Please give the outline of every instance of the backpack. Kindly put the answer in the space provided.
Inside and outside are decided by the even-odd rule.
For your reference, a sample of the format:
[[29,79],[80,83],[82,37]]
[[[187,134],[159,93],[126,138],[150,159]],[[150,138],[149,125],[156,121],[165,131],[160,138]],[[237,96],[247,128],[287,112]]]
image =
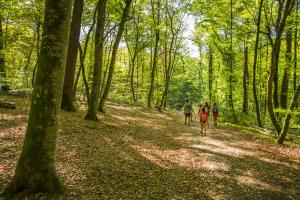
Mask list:
[[191,103],[186,103],[184,106],[184,111],[185,113],[189,113],[192,112],[192,107]]

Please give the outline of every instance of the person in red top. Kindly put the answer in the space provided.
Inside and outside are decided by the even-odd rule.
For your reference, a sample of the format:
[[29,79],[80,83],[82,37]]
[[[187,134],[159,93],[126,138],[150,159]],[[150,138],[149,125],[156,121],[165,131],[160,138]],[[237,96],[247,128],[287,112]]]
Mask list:
[[208,108],[208,104],[207,102],[202,106],[200,106],[200,108],[198,112],[199,118],[200,118],[201,132],[202,133],[206,134],[206,124],[207,122],[209,109]]

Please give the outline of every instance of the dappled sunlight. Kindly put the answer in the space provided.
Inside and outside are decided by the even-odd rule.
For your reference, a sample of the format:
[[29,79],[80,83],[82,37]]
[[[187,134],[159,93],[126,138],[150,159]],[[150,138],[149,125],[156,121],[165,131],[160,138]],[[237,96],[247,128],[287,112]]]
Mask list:
[[290,163],[282,161],[280,161],[264,157],[258,157],[258,159],[264,162],[272,164],[276,164],[286,166],[284,167],[289,167],[289,168],[291,167],[297,170],[299,170],[300,169],[299,165],[293,164],[295,163]]
[[172,168],[182,167],[190,169],[202,169],[212,171],[229,171],[229,166],[223,162],[215,161],[208,156],[199,154],[188,149],[183,148],[174,150],[172,149],[163,149],[153,145],[148,144],[144,146],[136,145],[132,145],[132,149],[133,148],[139,152],[142,156],[161,167],[169,169]]
[[167,120],[174,120],[169,116],[167,115],[162,113],[152,112],[140,112],[141,114],[149,118],[153,118],[158,120],[162,119]]
[[215,190],[215,189],[211,189],[207,191],[208,196],[213,200],[227,199],[231,199],[226,196],[228,195],[220,194]]
[[242,158],[245,156],[252,156],[255,154],[252,152],[246,151],[240,148],[232,147],[228,145],[221,141],[209,139],[208,139],[200,141],[204,144],[193,144],[192,147],[199,149],[201,149],[211,151],[220,154],[222,154],[230,156]]
[[240,185],[241,184],[248,186],[253,187],[260,190],[269,190],[275,192],[281,192],[282,190],[282,188],[278,186],[272,185],[268,183],[262,181],[257,178],[251,176],[245,175],[240,176],[236,177],[236,179]]
[[112,117],[119,120],[119,121],[115,123],[118,124],[133,126],[138,125],[136,126],[141,126],[149,128],[156,130],[161,130],[165,128],[166,127],[150,119],[148,119],[137,117],[129,116],[111,115],[111,117]]
[[141,109],[139,108],[141,107],[132,106],[128,105],[116,104],[110,102],[109,104],[108,102],[109,107],[117,110],[128,111],[132,111]]
[[23,120],[28,118],[26,115],[20,114],[13,115],[5,113],[6,114],[0,114],[0,124],[2,120],[9,120],[13,121],[18,120]]

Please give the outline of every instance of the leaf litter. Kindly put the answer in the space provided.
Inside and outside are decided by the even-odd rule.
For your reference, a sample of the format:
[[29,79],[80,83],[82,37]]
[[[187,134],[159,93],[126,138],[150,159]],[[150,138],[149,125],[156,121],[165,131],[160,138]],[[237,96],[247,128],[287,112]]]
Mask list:
[[[213,128],[208,129],[207,135],[201,135],[199,125],[196,121],[190,126],[183,126],[182,117],[177,114],[170,114],[158,112],[147,108],[109,102],[106,108],[107,114],[99,114],[100,122],[85,121],[83,118],[86,111],[84,106],[78,106],[78,112],[74,113],[61,112],[61,130],[57,143],[56,164],[58,174],[69,192],[66,199],[168,199],[172,200],[209,199],[298,199],[300,195],[300,155],[299,146],[280,146],[270,143],[257,135],[249,136],[227,127]],[[22,99],[17,99],[18,110],[10,110],[0,109],[0,192],[3,192],[5,186],[11,181],[19,154],[21,150],[28,117],[28,109]]]

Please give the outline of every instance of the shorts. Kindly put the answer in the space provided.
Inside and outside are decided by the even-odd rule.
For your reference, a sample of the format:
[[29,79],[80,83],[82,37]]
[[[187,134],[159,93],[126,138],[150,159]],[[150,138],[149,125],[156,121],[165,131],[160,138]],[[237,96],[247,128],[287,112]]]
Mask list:
[[185,117],[191,117],[191,113],[184,113],[185,115]]

